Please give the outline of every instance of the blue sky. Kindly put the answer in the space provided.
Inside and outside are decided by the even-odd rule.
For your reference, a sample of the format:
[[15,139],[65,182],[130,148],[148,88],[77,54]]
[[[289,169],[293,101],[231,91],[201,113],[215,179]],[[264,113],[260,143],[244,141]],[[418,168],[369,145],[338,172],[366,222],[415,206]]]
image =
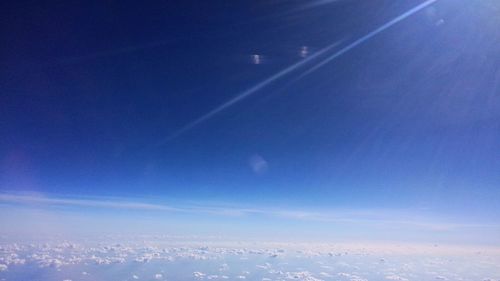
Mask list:
[[[66,216],[85,216],[91,221],[132,213],[151,218],[169,229],[184,224],[199,225],[185,230],[205,232],[221,224],[228,232],[233,224],[262,233],[274,224],[291,230],[298,221],[308,224],[312,233],[327,233],[341,229],[350,235],[368,239],[371,230],[389,224],[409,239],[459,240],[456,233],[468,233],[463,240],[492,241],[500,218],[500,110],[498,57],[500,37],[497,31],[500,6],[494,1],[367,1],[346,0],[310,2],[292,1],[205,2],[183,1],[179,3],[121,1],[104,5],[98,2],[35,4],[20,2],[1,4],[3,25],[0,67],[0,185],[2,208],[20,215],[45,211]],[[82,200],[172,206],[182,211],[155,211],[119,206],[81,204]],[[435,224],[467,226],[468,230],[432,237]],[[231,216],[205,211],[213,207],[223,211],[260,210]],[[417,239],[410,234],[421,230],[400,221],[409,221],[429,226]],[[338,217],[359,222],[355,226],[337,221]],[[179,215],[194,206],[203,210]],[[292,219],[282,214],[298,214]]]

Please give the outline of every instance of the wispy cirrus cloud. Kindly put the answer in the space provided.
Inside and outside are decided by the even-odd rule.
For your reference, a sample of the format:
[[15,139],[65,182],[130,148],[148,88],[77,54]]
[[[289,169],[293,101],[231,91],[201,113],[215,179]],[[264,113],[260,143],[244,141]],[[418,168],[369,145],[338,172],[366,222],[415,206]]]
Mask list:
[[96,199],[90,200],[86,199],[58,198],[42,196],[24,195],[0,194],[0,201],[2,202],[35,205],[63,205],[72,206],[89,207],[112,208],[126,209],[149,210],[172,211],[182,211],[180,209],[164,205],[145,203],[121,201],[112,201],[108,199]]
[[91,199],[71,197],[56,197],[39,194],[35,195],[0,193],[0,203],[13,204],[20,206],[41,207],[59,206],[113,209],[120,209],[132,211],[153,211],[177,213],[202,214],[216,216],[238,217],[261,216],[283,219],[325,223],[356,224],[369,225],[408,226],[439,231],[466,228],[500,228],[499,224],[484,224],[447,222],[432,220],[427,220],[423,218],[416,218],[415,214],[407,210],[381,210],[335,209],[319,211],[298,210],[274,207],[262,208],[250,208],[236,207],[225,204],[216,205],[210,204],[190,204],[183,202],[172,205],[132,201],[123,199],[100,197],[95,197]]

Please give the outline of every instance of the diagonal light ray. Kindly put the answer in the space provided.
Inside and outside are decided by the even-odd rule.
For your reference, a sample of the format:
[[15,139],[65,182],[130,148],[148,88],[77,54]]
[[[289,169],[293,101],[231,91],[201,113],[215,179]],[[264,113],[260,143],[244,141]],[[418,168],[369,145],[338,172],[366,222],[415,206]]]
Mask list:
[[260,82],[254,86],[242,92],[204,115],[193,121],[172,134],[162,141],[157,144],[160,146],[171,140],[176,138],[186,132],[203,122],[209,119],[218,113],[242,100],[253,94],[278,79],[284,76],[306,64],[329,51],[339,45],[342,41],[337,41],[312,55],[307,58],[288,67],[280,71],[268,78]]
[[[166,138],[158,143],[157,146],[163,145],[167,142],[172,140],[211,118],[218,113],[248,97],[258,91],[280,78],[297,69],[324,54],[340,44],[340,42],[335,42],[309,57],[282,70],[232,98],[195,120],[189,123]],[[359,45],[367,41],[385,30],[438,1],[439,0],[427,0],[386,23],[362,37],[356,40],[316,65],[299,76],[295,81],[300,79],[308,75],[326,64],[348,52]]]
[[397,17],[386,23],[362,37],[351,43],[343,48],[324,60],[308,70],[299,76],[298,79],[302,78],[310,74],[323,66],[339,57],[372,38],[389,28],[414,14],[438,1],[439,0],[427,0]]
[[319,7],[326,5],[335,3],[339,1],[340,0],[315,0],[317,1],[312,1],[309,3],[303,6],[302,9],[307,9]]

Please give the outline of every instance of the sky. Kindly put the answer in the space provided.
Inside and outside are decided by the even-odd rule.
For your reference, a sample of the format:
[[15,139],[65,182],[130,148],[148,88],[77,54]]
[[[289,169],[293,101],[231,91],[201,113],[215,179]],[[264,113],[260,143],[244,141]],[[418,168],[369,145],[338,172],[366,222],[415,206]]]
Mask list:
[[57,2],[6,1],[1,4],[0,76],[0,223],[13,225],[8,233],[29,232],[36,224],[41,229],[132,231],[235,234],[279,239],[293,231],[298,238],[327,239],[394,239],[470,243],[500,243],[500,139],[500,33],[500,5],[494,0],[468,1],[463,0],[401,1],[324,0],[320,1],[113,1]]

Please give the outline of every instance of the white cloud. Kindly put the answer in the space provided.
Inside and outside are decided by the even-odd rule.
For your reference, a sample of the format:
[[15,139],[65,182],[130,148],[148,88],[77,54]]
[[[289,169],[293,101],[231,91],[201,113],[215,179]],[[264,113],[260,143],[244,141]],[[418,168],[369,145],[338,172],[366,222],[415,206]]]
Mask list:
[[[384,264],[388,269],[382,277],[387,280],[400,281],[417,280],[447,280],[441,274],[452,280],[459,280],[453,271],[463,263],[475,273],[495,277],[498,273],[497,266],[500,256],[500,250],[494,251],[490,248],[451,248],[450,252],[431,252],[436,247],[416,245],[398,245],[319,243],[282,243],[246,242],[210,242],[206,239],[172,244],[172,238],[151,236],[124,237],[116,235],[108,238],[107,242],[83,240],[78,243],[60,242],[40,243],[3,243],[0,247],[0,271],[10,270],[10,265],[20,268],[26,264],[25,268],[28,272],[33,265],[44,265],[35,270],[51,272],[59,271],[63,274],[87,270],[94,279],[100,280],[99,272],[110,268],[109,264],[119,261],[125,264],[119,268],[130,268],[129,272],[123,273],[131,280],[140,278],[133,274],[143,266],[133,262],[137,257],[147,256],[153,261],[142,268],[149,268],[157,266],[148,279],[164,280],[164,274],[173,268],[188,277],[207,280],[234,279],[253,279],[248,269],[256,268],[268,269],[265,271],[259,270],[254,274],[264,281],[275,280],[295,280],[312,281],[329,280],[366,281],[365,276],[371,276],[370,269],[376,271],[379,266],[378,260],[383,256],[388,258]],[[224,264],[222,268],[227,268],[225,275],[208,275],[209,271],[217,271],[221,261],[227,261],[231,266]],[[266,259],[270,253],[282,253],[279,261]],[[398,273],[398,266],[402,254],[406,257],[405,264]],[[330,252],[348,252],[348,255],[330,256]],[[190,270],[191,268],[206,268],[208,273]],[[452,256],[461,257],[452,263],[449,262]],[[186,267],[178,267],[179,264],[190,264]],[[206,267],[206,261],[210,261],[211,267]],[[26,259],[25,263],[17,263],[21,259]],[[461,276],[463,280],[475,279]],[[438,273],[435,269],[436,265],[440,268]],[[478,280],[494,281],[482,278]],[[79,271],[74,270],[81,266]]]
[[286,272],[285,275],[285,279],[295,280],[310,281],[322,281],[324,280],[314,277],[312,273],[308,271],[300,271],[298,272]]
[[400,281],[409,281],[408,279],[397,275],[392,274],[390,275],[385,276],[385,279],[389,280]]
[[202,279],[207,275],[201,272],[195,271],[197,272],[193,272],[193,276],[198,279]]

